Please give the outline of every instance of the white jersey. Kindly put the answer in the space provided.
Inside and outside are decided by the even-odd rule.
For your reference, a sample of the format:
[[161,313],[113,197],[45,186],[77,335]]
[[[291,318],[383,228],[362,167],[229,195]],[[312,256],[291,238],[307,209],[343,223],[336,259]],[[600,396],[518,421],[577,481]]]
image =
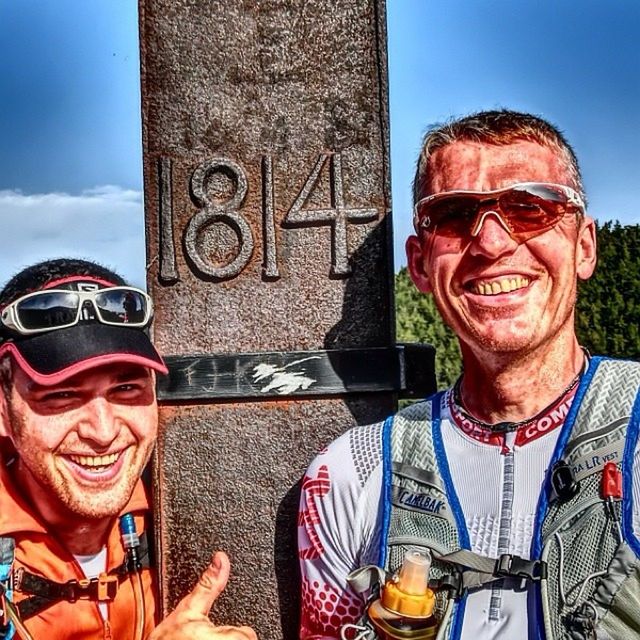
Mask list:
[[[354,428],[336,440],[312,462],[303,483],[299,519],[299,551],[302,574],[302,605],[301,638],[337,638],[342,624],[356,621],[363,612],[363,599],[349,587],[345,577],[354,569],[369,564],[378,564],[381,543],[382,485],[382,428],[381,424]],[[535,438],[516,439],[516,432],[508,433],[502,446],[473,437],[452,414],[452,394],[448,392],[441,398],[442,435],[446,457],[474,552],[494,558],[508,552],[529,559],[539,494],[570,402],[558,412],[552,428],[546,422]],[[537,625],[536,610],[531,606],[528,589],[513,581],[490,584],[468,593],[461,636],[462,640],[522,638]],[[640,486],[638,465],[634,465],[634,528],[637,532],[637,508]]]

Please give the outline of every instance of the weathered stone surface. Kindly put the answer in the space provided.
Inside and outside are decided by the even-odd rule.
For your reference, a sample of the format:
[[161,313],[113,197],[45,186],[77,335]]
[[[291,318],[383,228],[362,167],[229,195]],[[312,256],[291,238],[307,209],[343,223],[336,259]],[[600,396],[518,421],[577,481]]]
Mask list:
[[[140,0],[145,190],[149,286],[156,304],[155,341],[165,354],[260,352],[392,346],[391,274],[385,20],[383,0]],[[352,423],[378,420],[393,409],[393,396],[359,394],[339,397],[241,401],[218,398],[205,405],[165,404],[156,461],[156,506],[164,604],[170,609],[194,582],[214,548],[227,549],[233,562],[233,579],[214,615],[216,621],[252,623],[262,638],[294,637],[297,621],[298,597],[295,542],[296,485],[313,455]]]

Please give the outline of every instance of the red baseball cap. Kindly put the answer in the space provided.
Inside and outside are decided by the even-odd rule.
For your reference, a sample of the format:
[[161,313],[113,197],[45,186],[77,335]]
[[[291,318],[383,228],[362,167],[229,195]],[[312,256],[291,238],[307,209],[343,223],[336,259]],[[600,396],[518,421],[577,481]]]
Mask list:
[[[70,326],[22,335],[19,331],[2,326],[3,342],[0,346],[0,355],[10,353],[22,369],[38,384],[53,385],[81,372],[101,365],[118,362],[142,365],[165,375],[168,371],[164,361],[151,342],[148,333],[148,327],[131,327],[124,324],[104,324],[89,306],[77,323]],[[119,286],[99,278],[84,275],[64,278],[49,283],[37,291],[44,291],[53,289],[86,292]]]

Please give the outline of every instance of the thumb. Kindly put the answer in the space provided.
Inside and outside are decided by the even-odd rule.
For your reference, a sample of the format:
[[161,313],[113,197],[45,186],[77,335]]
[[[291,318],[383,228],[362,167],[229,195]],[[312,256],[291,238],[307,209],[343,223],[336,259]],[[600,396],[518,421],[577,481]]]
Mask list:
[[210,563],[201,575],[198,582],[190,593],[183,598],[176,609],[182,612],[186,612],[198,615],[208,616],[210,610],[213,604],[224,589],[228,581],[230,570],[230,562],[228,557],[224,552],[218,551],[213,556]]

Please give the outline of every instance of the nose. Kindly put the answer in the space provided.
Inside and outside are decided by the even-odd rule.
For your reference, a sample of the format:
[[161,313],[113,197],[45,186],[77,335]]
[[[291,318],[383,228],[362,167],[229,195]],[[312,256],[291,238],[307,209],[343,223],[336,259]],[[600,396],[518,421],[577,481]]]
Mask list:
[[85,404],[83,414],[78,425],[78,434],[83,440],[92,442],[97,448],[105,449],[114,441],[118,434],[119,430],[119,422],[115,413],[112,403],[103,397],[96,397]]
[[518,246],[518,244],[511,235],[509,230],[506,224],[498,212],[490,210],[480,213],[471,232],[472,238],[469,249],[472,255],[480,255],[491,258],[496,258],[502,255],[512,253]]

